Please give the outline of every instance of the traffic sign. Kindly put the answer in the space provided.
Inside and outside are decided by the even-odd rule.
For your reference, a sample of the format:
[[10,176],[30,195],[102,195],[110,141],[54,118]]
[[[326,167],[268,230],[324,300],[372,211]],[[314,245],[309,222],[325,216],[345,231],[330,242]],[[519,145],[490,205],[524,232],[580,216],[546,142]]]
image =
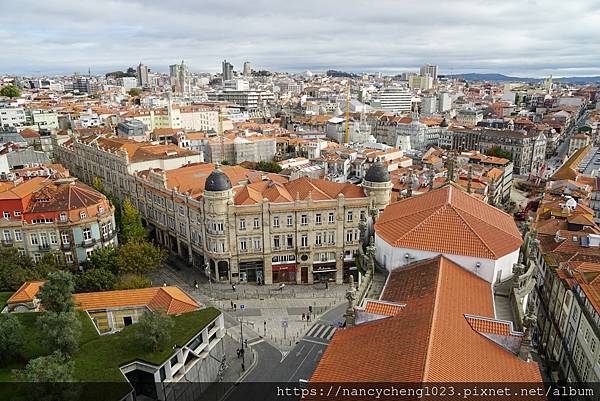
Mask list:
[[240,304],[240,310],[244,310],[245,308],[245,304]]
[[287,328],[288,326],[288,320],[282,320],[281,324],[283,328]]

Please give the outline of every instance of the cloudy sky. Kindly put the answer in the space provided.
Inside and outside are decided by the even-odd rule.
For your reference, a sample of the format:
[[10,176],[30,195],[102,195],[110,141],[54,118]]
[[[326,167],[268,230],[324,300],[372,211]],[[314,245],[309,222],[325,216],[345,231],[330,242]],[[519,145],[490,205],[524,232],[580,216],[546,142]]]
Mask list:
[[142,61],[156,71],[167,71],[168,65],[185,60],[193,72],[218,72],[225,57],[239,71],[244,61],[249,60],[255,69],[290,71],[339,69],[349,71],[381,71],[388,74],[417,69],[423,63],[438,63],[441,73],[498,72],[513,75],[537,77],[552,73],[556,76],[600,75],[600,0],[318,0],[0,0],[0,73],[69,73],[91,69],[94,74],[133,66]]

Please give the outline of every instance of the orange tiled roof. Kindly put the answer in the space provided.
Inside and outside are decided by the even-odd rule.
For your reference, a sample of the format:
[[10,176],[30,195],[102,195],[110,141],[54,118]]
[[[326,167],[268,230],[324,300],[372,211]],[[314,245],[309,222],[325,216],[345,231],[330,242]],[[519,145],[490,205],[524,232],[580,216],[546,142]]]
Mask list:
[[312,382],[541,382],[541,375],[537,363],[523,361],[514,354],[472,329],[464,315],[486,316],[493,317],[494,311],[492,290],[487,282],[442,256],[417,263],[391,272],[382,295],[382,300],[407,304],[401,314],[343,329],[338,329],[311,378]]
[[201,306],[182,290],[177,287],[155,287],[149,288],[124,290],[84,293],[74,294],[73,297],[77,308],[84,310],[94,310],[116,308],[123,307],[146,306],[152,310],[163,308],[169,314],[185,313],[199,309]]
[[44,281],[28,281],[23,283],[19,289],[5,302],[8,304],[12,303],[25,302],[29,302],[33,301],[42,285],[46,282]]
[[435,252],[486,258],[495,260],[518,249],[522,243],[520,234],[512,217],[504,212],[462,191],[451,184],[418,196],[405,199],[388,206],[375,225],[376,234],[388,243],[395,247],[425,250]]
[[403,310],[405,305],[403,305],[386,302],[371,300],[367,300],[364,310],[365,312],[379,315],[390,316],[395,316]]

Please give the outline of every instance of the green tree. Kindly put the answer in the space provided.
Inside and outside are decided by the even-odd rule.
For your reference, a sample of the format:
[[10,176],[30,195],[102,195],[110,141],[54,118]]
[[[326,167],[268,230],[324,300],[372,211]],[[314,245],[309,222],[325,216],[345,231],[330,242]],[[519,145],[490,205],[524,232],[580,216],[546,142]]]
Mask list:
[[99,192],[105,195],[106,195],[106,191],[103,184],[101,179],[98,177],[94,177],[92,183],[92,187]]
[[19,375],[22,380],[26,382],[45,383],[68,382],[73,381],[73,363],[67,360],[65,356],[59,352],[56,352],[50,355],[40,357],[30,360],[26,367]]
[[50,274],[47,281],[40,289],[38,296],[45,310],[58,313],[67,313],[74,310],[74,303],[72,296],[74,289],[74,283],[73,276],[71,273],[64,271],[58,271]]
[[39,332],[43,334],[40,336],[42,344],[50,351],[59,351],[65,355],[71,355],[78,350],[79,340],[81,329],[81,323],[75,310],[68,312],[46,312],[41,314],[37,321]]
[[19,97],[21,93],[20,92],[19,88],[14,85],[10,84],[5,86],[0,89],[0,96],[5,96],[11,98]]
[[129,241],[119,247],[117,255],[117,265],[119,270],[119,274],[128,274],[141,275],[153,271],[165,261],[166,257],[166,252],[148,241]]
[[151,282],[148,278],[141,276],[127,274],[120,277],[117,282],[114,289],[118,290],[135,289],[142,288],[147,288],[151,287]]
[[132,204],[127,197],[122,204],[121,217],[121,240],[124,244],[130,241],[139,242],[143,241],[147,239],[147,232],[143,226],[141,215],[137,209]]
[[222,160],[221,163],[221,165],[231,165],[231,163],[227,160]]
[[154,352],[163,350],[170,340],[171,336],[171,330],[174,325],[174,323],[171,317],[167,315],[163,309],[159,309],[155,311],[145,311],[138,323],[137,337],[145,350]]
[[510,160],[512,160],[512,153],[509,152],[502,149],[501,147],[497,146],[498,147],[493,147],[488,149],[485,153],[486,155],[491,156],[503,158]]
[[17,317],[12,314],[4,313],[0,315],[0,366],[6,365],[8,363],[15,357],[20,354],[23,344],[23,329],[21,324]]
[[44,278],[38,276],[34,267],[34,263],[29,257],[20,255],[17,249],[13,247],[0,247],[0,290],[5,291],[13,291],[19,288],[24,281],[35,279]]
[[105,270],[112,273],[114,275],[118,275],[117,256],[117,250],[112,247],[103,247],[105,248],[100,248],[93,251],[83,266],[85,271],[94,270]]
[[133,97],[137,97],[141,94],[141,90],[138,88],[131,88],[128,92],[129,95]]
[[47,277],[50,273],[66,269],[66,265],[63,254],[57,251],[49,252],[44,254],[40,261],[35,263],[35,275],[38,277],[43,278]]
[[76,275],[75,280],[76,288],[77,292],[92,292],[113,290],[117,282],[117,277],[110,270],[104,269],[90,269]]
[[270,162],[260,161],[254,166],[256,170],[274,173],[280,173],[282,169],[280,165],[275,162],[269,161]]

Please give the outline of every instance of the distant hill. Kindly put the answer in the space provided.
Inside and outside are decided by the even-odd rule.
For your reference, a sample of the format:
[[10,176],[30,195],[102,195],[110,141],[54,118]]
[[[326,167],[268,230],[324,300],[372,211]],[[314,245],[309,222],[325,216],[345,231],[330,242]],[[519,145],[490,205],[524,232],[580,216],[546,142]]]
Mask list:
[[[448,77],[467,80],[468,81],[484,81],[507,82],[525,82],[530,83],[541,82],[544,78],[531,78],[508,76],[497,73],[466,73],[464,74],[459,74],[445,75]],[[577,83],[581,84],[590,83],[600,83],[600,76],[587,76],[585,77],[556,77],[552,80],[567,83]]]

